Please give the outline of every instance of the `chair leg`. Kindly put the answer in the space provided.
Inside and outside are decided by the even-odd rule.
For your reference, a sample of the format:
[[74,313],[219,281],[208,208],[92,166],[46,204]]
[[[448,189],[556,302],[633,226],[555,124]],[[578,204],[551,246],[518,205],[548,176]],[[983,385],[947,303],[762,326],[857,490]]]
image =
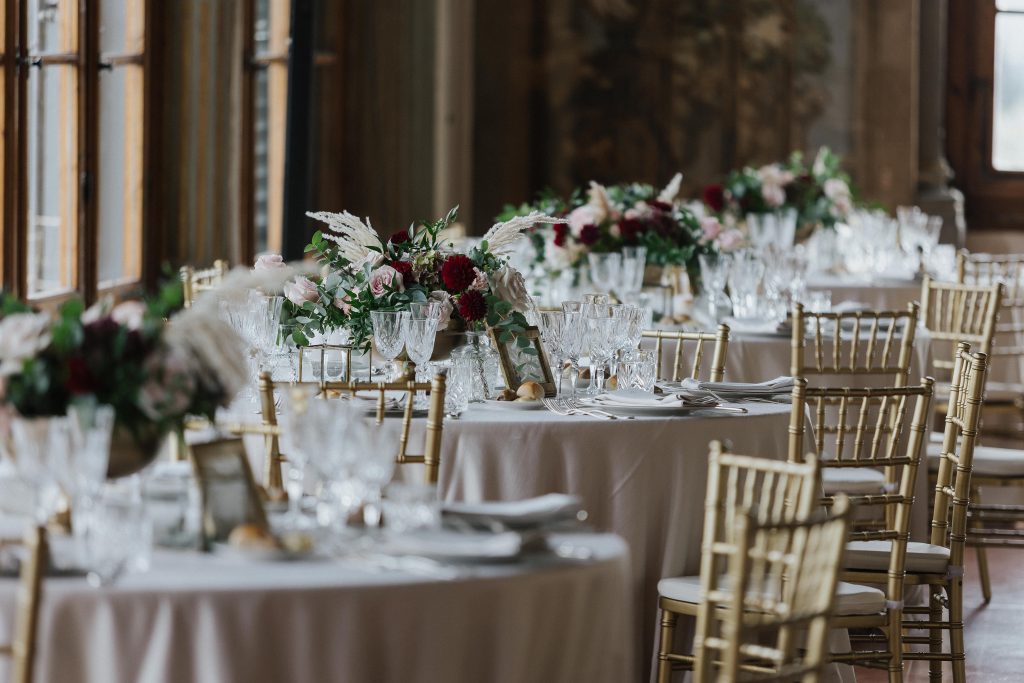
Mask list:
[[675,627],[677,620],[677,615],[670,611],[662,609],[661,614],[660,643],[659,641],[657,672],[657,683],[670,683],[672,671],[672,663],[666,656],[671,653],[673,644]]
[[902,613],[895,610],[890,610],[889,619],[889,624],[886,629],[887,642],[890,655],[889,664],[889,683],[902,683],[903,679]]
[[[991,586],[987,558],[987,552],[984,546],[980,545],[975,547],[980,581],[984,603],[989,604],[991,600]],[[970,496],[971,503],[976,504],[980,504],[981,500],[979,487],[972,486]],[[980,522],[974,522],[971,526],[981,526]]]
[[966,683],[965,660],[965,650],[963,628],[963,607],[962,578],[952,578],[947,586],[948,608],[950,631],[950,650],[952,661],[953,683]]
[[[930,622],[939,622],[943,620],[942,590],[932,585],[930,592],[929,617]],[[937,629],[929,629],[929,653],[934,654],[941,654],[943,646],[942,630]],[[929,681],[942,681],[942,660],[930,660],[929,665]]]

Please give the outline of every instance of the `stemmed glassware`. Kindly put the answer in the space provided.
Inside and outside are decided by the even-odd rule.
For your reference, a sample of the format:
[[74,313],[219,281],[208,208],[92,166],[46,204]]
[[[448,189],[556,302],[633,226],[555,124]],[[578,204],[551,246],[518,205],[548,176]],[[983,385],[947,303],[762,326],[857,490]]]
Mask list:
[[577,395],[581,358],[585,357],[588,338],[586,327],[586,319],[580,311],[564,312],[562,342],[562,351],[570,362],[570,379],[572,395]]
[[592,253],[588,253],[589,272],[592,285],[605,293],[620,281],[620,274],[622,263],[622,255],[618,253]]
[[716,323],[732,313],[733,303],[730,297],[725,291],[728,280],[731,264],[731,258],[729,254],[717,253],[719,254],[700,254],[698,258],[701,274],[702,285],[707,312],[712,322]]
[[618,331],[621,327],[621,319],[611,316],[590,316],[585,319],[586,329],[586,336],[589,343],[590,355],[591,384],[588,393],[599,394],[604,391],[605,368],[618,349],[619,339]]
[[540,312],[540,331],[545,348],[549,356],[549,363],[555,378],[557,394],[561,394],[562,368],[565,358],[565,352],[563,348],[563,340],[565,332],[565,314],[561,312]]
[[616,290],[620,300],[629,295],[638,292],[642,287],[646,265],[647,248],[642,246],[626,246],[622,248],[621,259],[620,279]]
[[374,342],[378,352],[388,363],[387,379],[392,380],[397,374],[397,365],[395,360],[402,350],[405,343],[405,327],[410,315],[408,311],[372,311],[371,316]]
[[732,293],[734,316],[738,319],[746,319],[757,318],[760,312],[759,299],[759,291],[765,270],[765,264],[756,253],[750,250],[745,250],[734,255],[729,275],[729,286]]
[[[438,317],[418,317],[414,314],[405,321],[405,347],[410,360],[415,364],[415,378],[417,382],[427,381],[431,378],[428,363],[433,353],[437,333]],[[424,409],[427,405],[427,399],[425,395],[415,394],[414,407]]]
[[364,522],[368,528],[375,529],[380,526],[381,516],[381,501],[383,488],[393,477],[396,460],[397,445],[393,436],[380,426],[375,427],[364,423],[362,433],[362,446],[355,464],[356,473],[364,488],[363,503],[363,514]]

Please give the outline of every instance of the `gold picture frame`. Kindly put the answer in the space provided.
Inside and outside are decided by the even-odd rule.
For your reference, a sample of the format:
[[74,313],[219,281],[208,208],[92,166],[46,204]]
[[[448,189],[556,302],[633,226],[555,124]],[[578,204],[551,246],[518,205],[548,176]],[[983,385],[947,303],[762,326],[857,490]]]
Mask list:
[[[543,346],[539,329],[535,326],[528,326],[525,331],[517,334],[507,343],[500,342],[499,334],[492,328],[488,330],[492,343],[498,353],[502,372],[507,388],[515,392],[524,381],[532,380],[541,385],[546,396],[556,396],[556,385]],[[535,354],[523,353],[523,349],[533,349]],[[519,340],[521,339],[529,340],[525,347]]]
[[225,542],[233,529],[240,524],[254,524],[269,533],[269,527],[261,498],[254,479],[242,439],[238,438],[227,438],[193,445],[189,449],[200,496],[201,514],[201,536],[203,549],[209,549],[213,542]]

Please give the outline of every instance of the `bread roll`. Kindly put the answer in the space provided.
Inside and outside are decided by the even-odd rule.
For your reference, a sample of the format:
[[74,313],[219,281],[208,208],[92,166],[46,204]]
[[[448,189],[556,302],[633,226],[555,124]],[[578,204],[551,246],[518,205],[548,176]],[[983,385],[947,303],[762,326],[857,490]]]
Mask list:
[[527,400],[540,400],[544,395],[544,390],[542,386],[536,382],[528,380],[522,383],[516,392],[518,397]]
[[232,530],[227,541],[232,547],[244,549],[270,549],[278,547],[276,539],[267,531],[258,525],[253,523],[245,523],[237,526]]

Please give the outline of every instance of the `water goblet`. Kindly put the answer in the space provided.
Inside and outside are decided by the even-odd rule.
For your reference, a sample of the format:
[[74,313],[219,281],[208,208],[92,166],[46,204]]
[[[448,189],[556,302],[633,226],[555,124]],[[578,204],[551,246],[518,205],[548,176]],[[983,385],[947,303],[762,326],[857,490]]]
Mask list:
[[556,393],[561,394],[562,368],[565,358],[563,346],[563,338],[565,326],[565,314],[561,312],[540,312],[540,330],[545,349],[549,357],[549,364],[552,369],[556,382]]
[[402,350],[405,342],[404,327],[409,317],[408,311],[372,311],[371,314],[374,342],[378,352],[388,363],[387,379],[391,381],[397,374],[397,365],[395,360]]
[[586,319],[581,312],[565,312],[564,317],[562,339],[562,348],[563,352],[570,363],[570,378],[572,397],[577,395],[581,359],[586,355],[587,342],[586,325]]
[[593,286],[606,293],[619,281],[622,262],[622,255],[618,253],[599,253],[591,252],[587,254],[590,279]]
[[599,394],[604,392],[605,367],[614,355],[618,347],[618,331],[622,321],[612,316],[606,317],[589,317],[585,318],[586,326],[586,332],[590,353],[591,385],[588,393]]
[[619,294],[621,299],[625,296],[640,291],[643,283],[646,262],[647,248],[642,246],[624,246],[622,249],[620,279],[616,290]]
[[747,319],[759,317],[759,291],[765,270],[765,264],[753,251],[745,250],[734,255],[732,264],[729,274],[729,284],[732,295],[734,316],[739,319]]

